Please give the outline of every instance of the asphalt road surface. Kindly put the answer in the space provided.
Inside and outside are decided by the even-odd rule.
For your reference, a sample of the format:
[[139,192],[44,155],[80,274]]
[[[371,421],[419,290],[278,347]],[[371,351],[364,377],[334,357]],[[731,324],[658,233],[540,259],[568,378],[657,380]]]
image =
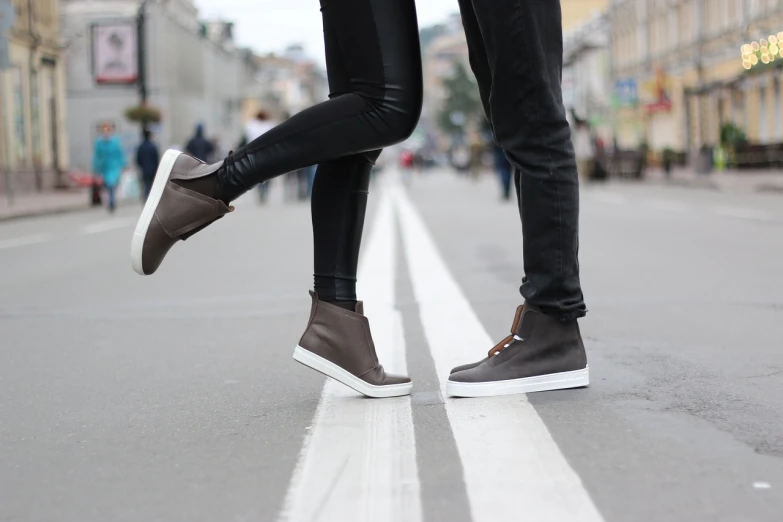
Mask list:
[[386,369],[409,372],[415,381],[412,397],[370,401],[292,361],[291,354],[308,318],[312,255],[309,206],[283,202],[278,193],[263,207],[252,193],[238,202],[238,211],[173,250],[158,273],[143,279],[130,270],[129,243],[139,206],[125,206],[113,218],[100,210],[0,223],[0,521],[516,522],[782,521],[783,507],[783,197],[776,195],[730,195],[706,190],[621,184],[584,187],[582,195],[581,268],[590,313],[582,322],[593,380],[587,389],[488,399],[444,399],[443,386],[451,365],[478,359],[507,332],[520,298],[521,238],[515,205],[501,202],[492,177],[476,182],[441,171],[416,178],[406,187],[390,172],[375,183],[363,246],[360,287]]

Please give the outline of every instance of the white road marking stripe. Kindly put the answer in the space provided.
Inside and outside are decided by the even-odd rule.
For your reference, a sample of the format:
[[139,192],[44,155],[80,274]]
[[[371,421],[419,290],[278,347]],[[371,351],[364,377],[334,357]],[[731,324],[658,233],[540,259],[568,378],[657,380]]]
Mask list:
[[[292,480],[280,520],[292,522],[332,521],[349,522],[420,522],[422,518],[410,398],[366,399],[358,396],[356,392],[332,380],[328,380]],[[394,288],[396,253],[396,234],[392,204],[386,194],[381,200],[374,226],[366,247],[359,276],[361,298],[368,300],[364,311],[370,318],[379,359],[389,372],[406,372],[406,364],[401,315],[394,307]]]
[[770,212],[753,209],[739,207],[721,206],[713,209],[714,213],[721,216],[752,220],[765,221],[774,221],[774,215]]
[[35,244],[45,242],[51,240],[54,236],[51,234],[36,234],[32,235],[26,236],[5,240],[0,240],[0,249],[14,248],[15,247]]
[[95,234],[117,229],[128,227],[135,225],[139,218],[127,218],[123,219],[117,218],[119,219],[113,219],[101,221],[85,226],[80,229],[79,234],[84,235],[88,235]]
[[[537,413],[523,395],[483,399],[446,399],[446,409],[462,462],[474,522],[516,522],[523,520],[542,522],[598,522],[602,519],[576,473],[572,470]],[[439,374],[443,393],[447,377],[452,366],[480,359],[495,344],[483,327],[437,249],[422,219],[405,193],[400,190],[395,194],[402,230],[406,256],[425,334]]]

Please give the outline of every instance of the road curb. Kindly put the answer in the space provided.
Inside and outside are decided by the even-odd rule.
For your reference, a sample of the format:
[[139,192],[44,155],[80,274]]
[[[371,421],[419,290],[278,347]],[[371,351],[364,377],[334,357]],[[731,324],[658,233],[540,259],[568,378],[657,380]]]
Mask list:
[[[8,215],[0,215],[0,223],[9,222],[22,219],[41,217],[85,211],[101,209],[106,210],[105,204],[96,206],[83,203],[79,205],[65,205],[44,209],[39,209],[24,211]],[[134,204],[136,200],[117,201],[117,207],[120,208]]]
[[685,180],[647,180],[648,183],[660,186],[680,187],[684,188],[708,190],[716,191],[727,194],[748,194],[759,193],[778,194],[783,195],[783,186],[774,184],[761,184],[753,185],[738,189],[727,186],[717,181],[711,180],[701,180],[697,181]]
[[652,185],[666,187],[671,187],[686,188],[718,191],[727,192],[720,187],[720,184],[710,181],[704,180],[706,181],[693,182],[686,180],[673,180],[651,179],[643,179],[636,182],[630,181],[631,184],[636,183],[643,185]]
[[51,215],[63,214],[73,212],[84,210],[88,210],[95,207],[85,204],[77,206],[64,206],[42,209],[31,210],[5,215],[0,215],[0,222],[7,222],[22,219],[36,217],[41,217]]
[[760,185],[755,188],[755,192],[760,193],[775,193],[783,195],[783,186],[778,185],[764,184],[765,185]]

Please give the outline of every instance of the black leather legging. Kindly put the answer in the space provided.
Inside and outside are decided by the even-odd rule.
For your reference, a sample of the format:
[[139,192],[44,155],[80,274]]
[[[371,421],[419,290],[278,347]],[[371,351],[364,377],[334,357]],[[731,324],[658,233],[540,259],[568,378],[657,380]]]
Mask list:
[[356,273],[371,170],[383,147],[403,141],[413,132],[420,116],[422,100],[422,74],[417,21],[414,0],[321,0],[330,99],[297,114],[227,158],[220,175],[221,191],[225,200],[233,200],[259,183],[288,172],[318,163],[312,198],[312,209],[315,261],[315,289],[323,299],[355,300]]

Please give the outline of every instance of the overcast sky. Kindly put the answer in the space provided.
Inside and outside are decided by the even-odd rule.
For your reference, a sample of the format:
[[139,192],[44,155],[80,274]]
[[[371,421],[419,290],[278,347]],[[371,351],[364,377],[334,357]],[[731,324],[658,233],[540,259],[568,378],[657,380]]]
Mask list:
[[[240,45],[250,47],[261,52],[282,50],[288,43],[303,43],[310,55],[322,61],[323,47],[319,0],[195,0],[202,18],[218,18],[235,22],[235,37]],[[442,21],[450,14],[458,10],[457,0],[418,0],[419,25],[429,25]]]

